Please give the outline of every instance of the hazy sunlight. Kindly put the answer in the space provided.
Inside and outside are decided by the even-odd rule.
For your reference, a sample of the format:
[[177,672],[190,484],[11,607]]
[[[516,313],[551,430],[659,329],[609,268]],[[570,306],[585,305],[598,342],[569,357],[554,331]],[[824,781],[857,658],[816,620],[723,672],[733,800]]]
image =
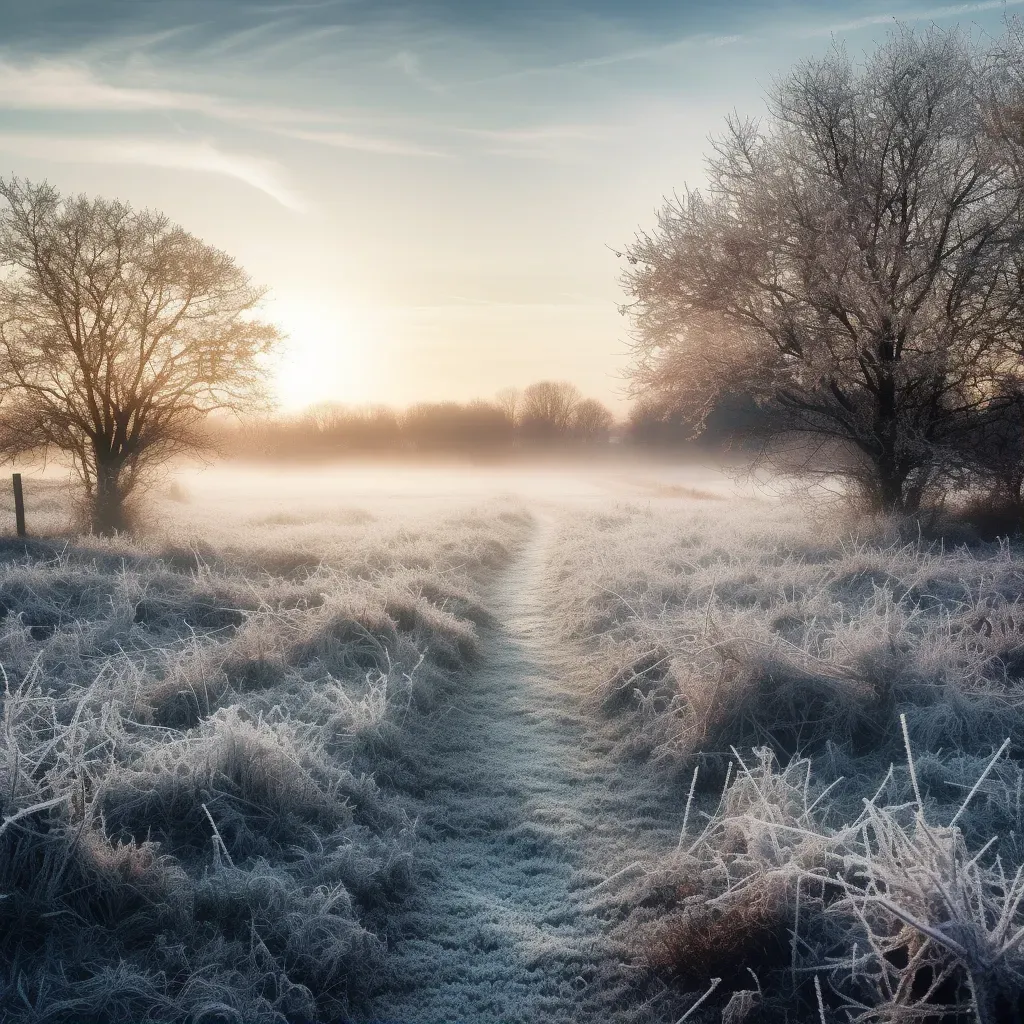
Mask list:
[[295,411],[309,405],[328,400],[349,404],[359,404],[365,401],[374,365],[375,341],[368,326],[356,313],[336,308],[307,296],[273,300],[267,304],[268,315],[289,335],[275,364],[274,394],[284,411]]

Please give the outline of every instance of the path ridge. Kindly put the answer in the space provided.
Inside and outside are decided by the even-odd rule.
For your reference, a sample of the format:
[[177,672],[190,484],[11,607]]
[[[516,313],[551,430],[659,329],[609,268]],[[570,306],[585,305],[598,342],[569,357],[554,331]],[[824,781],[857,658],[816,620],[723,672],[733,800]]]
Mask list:
[[395,985],[376,1003],[373,1020],[390,1024],[522,1024],[653,1021],[651,1009],[638,1008],[623,950],[612,940],[601,908],[603,880],[639,858],[656,855],[674,845],[677,817],[653,791],[611,756],[612,742],[585,711],[581,699],[559,669],[553,629],[545,610],[544,579],[556,523],[544,514],[525,550],[495,587],[490,606],[496,624],[483,631],[480,667],[459,685],[450,702],[411,727],[409,741],[424,790],[407,808],[420,821],[414,856],[419,875],[409,906],[399,915],[391,946]]

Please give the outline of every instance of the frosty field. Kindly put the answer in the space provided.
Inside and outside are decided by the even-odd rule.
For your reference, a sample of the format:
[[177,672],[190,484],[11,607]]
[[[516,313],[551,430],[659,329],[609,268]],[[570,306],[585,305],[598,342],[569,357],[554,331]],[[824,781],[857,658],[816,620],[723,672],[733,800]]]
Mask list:
[[324,473],[223,470],[186,474],[153,501],[140,539],[105,541],[70,533],[65,491],[55,480],[28,480],[29,542],[2,541],[0,655],[5,684],[0,752],[0,1016],[11,1021],[565,1022],[1014,1020],[1024,985],[1024,844],[1021,840],[1024,644],[1024,563],[1015,545],[934,543],[884,526],[817,525],[785,503],[737,493],[716,470],[613,464],[585,470],[552,463],[527,469],[353,466]]

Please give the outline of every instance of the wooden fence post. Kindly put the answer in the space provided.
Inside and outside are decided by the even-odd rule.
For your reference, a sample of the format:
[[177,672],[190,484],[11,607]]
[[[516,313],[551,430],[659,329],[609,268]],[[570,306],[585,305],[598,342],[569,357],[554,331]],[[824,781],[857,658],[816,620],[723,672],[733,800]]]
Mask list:
[[22,484],[22,477],[20,473],[13,473],[13,486],[15,506],[16,524],[17,535],[20,537],[26,537],[25,511]]

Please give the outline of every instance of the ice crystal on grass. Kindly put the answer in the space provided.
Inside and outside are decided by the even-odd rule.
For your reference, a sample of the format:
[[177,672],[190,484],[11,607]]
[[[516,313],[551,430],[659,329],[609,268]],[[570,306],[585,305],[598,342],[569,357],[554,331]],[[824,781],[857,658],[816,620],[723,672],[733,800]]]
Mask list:
[[[581,654],[580,677],[598,681],[593,704],[617,730],[623,751],[648,756],[685,797],[684,830],[675,857],[642,870],[623,895],[633,906],[624,931],[647,966],[673,975],[695,999],[715,976],[724,982],[696,1013],[766,1020],[908,1021],[976,1018],[982,1023],[1019,1019],[1024,981],[1024,849],[1022,842],[1024,707],[1017,662],[1024,664],[1023,562],[1007,542],[949,548],[872,527],[855,536],[841,525],[817,527],[763,502],[733,508],[688,506],[574,523],[557,544],[552,590],[562,634]],[[761,980],[756,1000],[742,968],[751,967]]]
[[405,722],[455,686],[475,657],[477,623],[487,621],[478,593],[525,536],[527,517],[500,509],[455,515],[423,514],[412,531],[407,517],[342,516],[323,530],[314,521],[248,528],[212,523],[204,542],[76,538],[6,548],[0,561],[0,660],[6,673],[0,722],[0,1016],[9,1021],[125,1020],[270,1022],[348,1019],[388,974],[384,942],[389,916],[412,884],[413,823],[372,775],[395,752]]

